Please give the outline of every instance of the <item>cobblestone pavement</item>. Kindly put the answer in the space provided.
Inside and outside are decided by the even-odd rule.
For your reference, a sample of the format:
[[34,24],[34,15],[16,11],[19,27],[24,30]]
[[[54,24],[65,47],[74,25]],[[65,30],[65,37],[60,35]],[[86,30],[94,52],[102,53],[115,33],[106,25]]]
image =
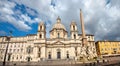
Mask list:
[[[60,64],[56,63],[52,63],[54,62],[50,63],[50,62],[46,63],[46,62],[43,63],[39,62],[41,63],[37,62],[38,63],[34,62],[21,63],[17,62],[19,63],[6,63],[6,66],[120,66],[120,63],[114,63],[116,64],[108,63],[104,64],[106,63],[83,63],[85,64],[78,63],[74,64],[70,63],[69,64],[67,63],[58,63]],[[0,66],[2,66],[1,63]]]
[[[120,57],[114,57],[110,58],[104,58],[104,59],[109,61],[96,62],[98,61],[94,62],[90,63],[91,62],[85,63],[81,63],[83,62],[79,63],[81,62],[69,61],[64,60],[54,61],[47,61],[33,62],[6,62],[6,66],[120,66]],[[0,62],[0,66],[2,66],[2,62]]]

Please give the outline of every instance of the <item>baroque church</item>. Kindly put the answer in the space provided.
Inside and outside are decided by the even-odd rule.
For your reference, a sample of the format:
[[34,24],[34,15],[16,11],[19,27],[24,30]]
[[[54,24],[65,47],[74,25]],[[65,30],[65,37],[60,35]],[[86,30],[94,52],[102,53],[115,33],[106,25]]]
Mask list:
[[[50,29],[50,38],[46,38],[46,27],[44,23],[45,22],[40,22],[38,26],[38,29],[37,34],[28,34],[27,36],[15,37],[10,37],[10,40],[6,40],[7,38],[7,36],[0,36],[0,61],[3,61],[5,57],[5,51],[6,53],[6,61],[22,61],[26,62],[37,61],[35,62],[46,60],[55,60],[66,59],[77,60],[81,58],[82,57],[86,57],[88,59],[93,58],[97,56],[96,53],[95,43],[94,39],[94,35],[90,34],[85,34],[84,26],[82,26],[83,25],[84,25],[82,14],[82,11],[80,14],[81,22],[82,20],[81,25],[82,33],[83,34],[79,34],[77,30],[81,28],[77,28],[77,26],[76,22],[72,21],[70,25],[70,37],[68,37],[68,32],[65,27],[62,23],[62,22],[59,16],[56,20],[56,22],[53,26],[51,31]],[[87,47],[85,47],[85,45],[87,42]],[[8,47],[7,49],[5,48]]]

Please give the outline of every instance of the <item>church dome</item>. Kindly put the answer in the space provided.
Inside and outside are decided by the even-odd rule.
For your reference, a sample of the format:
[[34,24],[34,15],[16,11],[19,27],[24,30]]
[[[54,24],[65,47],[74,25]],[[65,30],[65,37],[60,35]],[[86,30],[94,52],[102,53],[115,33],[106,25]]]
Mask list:
[[65,26],[62,24],[61,25],[61,20],[58,16],[57,21],[57,23],[53,25],[53,28],[51,29],[62,29],[66,30]]

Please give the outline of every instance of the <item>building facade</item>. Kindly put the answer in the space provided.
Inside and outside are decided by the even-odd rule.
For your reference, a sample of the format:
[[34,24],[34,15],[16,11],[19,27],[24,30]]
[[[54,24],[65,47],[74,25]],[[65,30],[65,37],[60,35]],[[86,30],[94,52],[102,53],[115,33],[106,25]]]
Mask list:
[[[6,47],[8,44],[8,50],[6,58],[6,61],[23,61],[25,62],[30,61],[34,61],[49,60],[66,59],[73,59],[73,60],[77,58],[78,59],[82,53],[82,34],[79,34],[76,22],[74,22],[72,21],[70,25],[70,37],[68,37],[68,32],[65,27],[62,23],[60,18],[58,17],[55,24],[53,26],[51,31],[50,32],[50,38],[46,38],[46,28],[44,22],[40,22],[38,27],[38,31],[37,34],[30,34],[26,36],[20,37],[11,37],[9,42],[5,39],[8,37],[4,36],[1,36],[0,39],[0,61],[3,61],[5,54]],[[88,59],[90,55],[93,59],[93,57],[96,57],[96,50],[95,46],[94,35],[88,34],[86,34],[86,36],[88,43],[87,43],[89,50],[86,51],[89,51],[93,54],[89,54],[88,52]]]
[[120,41],[98,41],[95,43],[97,52],[98,55],[102,55],[103,57],[107,56],[105,57],[110,56],[116,56],[120,55]]

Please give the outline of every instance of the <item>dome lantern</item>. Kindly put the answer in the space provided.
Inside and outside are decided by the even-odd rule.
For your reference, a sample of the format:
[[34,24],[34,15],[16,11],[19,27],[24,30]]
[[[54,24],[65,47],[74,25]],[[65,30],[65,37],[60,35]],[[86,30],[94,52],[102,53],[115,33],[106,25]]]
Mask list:
[[61,21],[60,17],[58,15],[57,22],[58,23],[62,22]]
[[54,24],[52,29],[64,29],[66,32],[66,30],[65,26],[61,23],[61,20],[59,16],[58,16],[56,24]]

